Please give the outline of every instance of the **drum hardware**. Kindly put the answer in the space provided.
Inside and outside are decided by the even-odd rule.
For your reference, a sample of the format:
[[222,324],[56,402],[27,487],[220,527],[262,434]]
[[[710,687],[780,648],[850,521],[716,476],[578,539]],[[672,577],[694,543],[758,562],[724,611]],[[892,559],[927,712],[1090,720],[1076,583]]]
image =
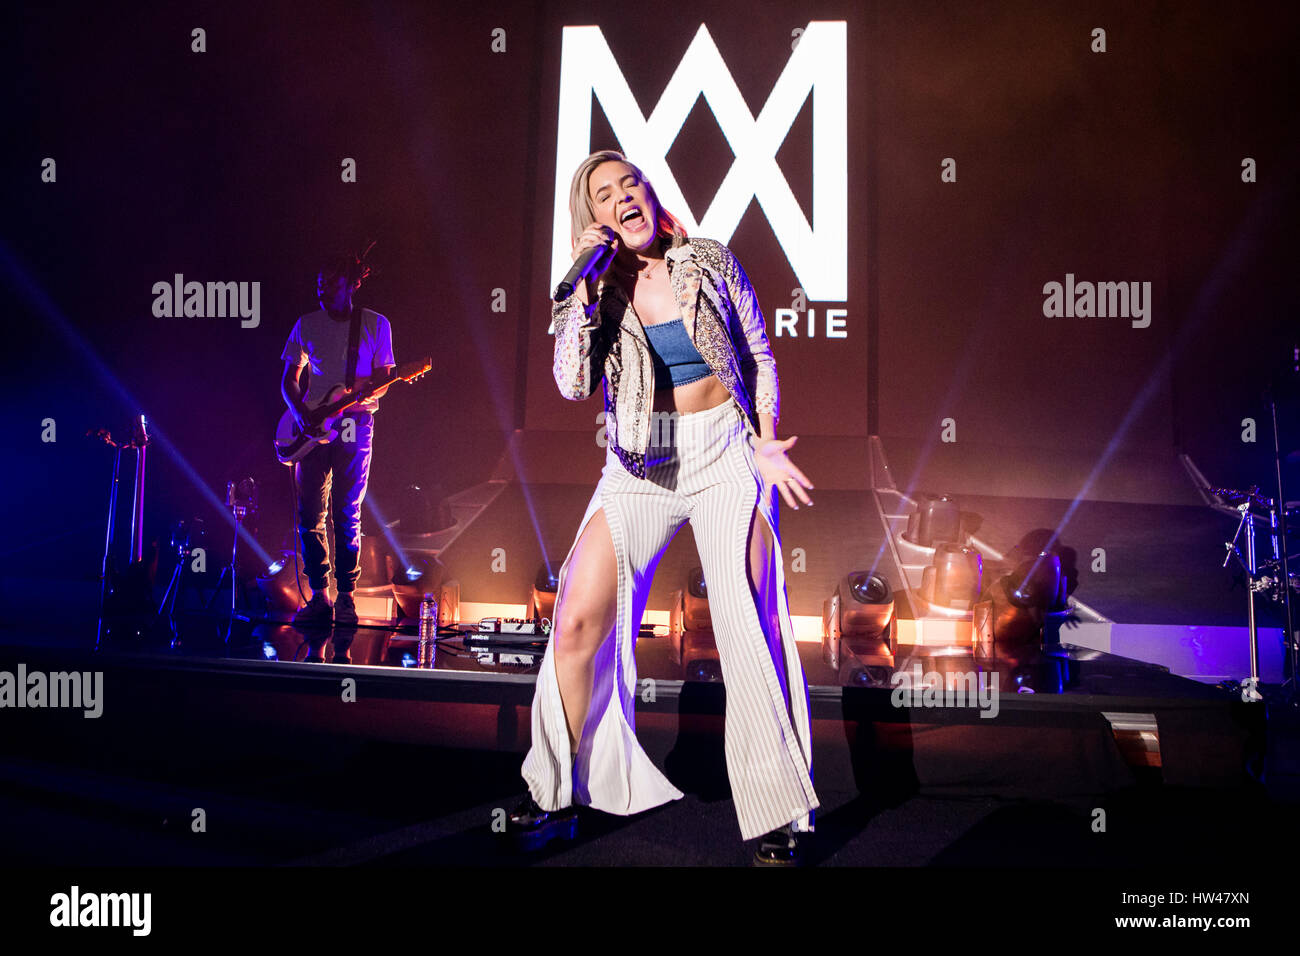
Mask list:
[[[1284,671],[1290,669],[1281,686],[1286,689],[1286,702],[1293,707],[1299,706],[1300,643],[1297,639],[1291,594],[1296,578],[1291,572],[1291,561],[1296,557],[1288,554],[1289,521],[1300,527],[1300,517],[1297,513],[1298,502],[1286,500],[1282,478],[1283,455],[1280,450],[1277,407],[1279,395],[1294,395],[1296,386],[1300,381],[1300,346],[1288,346],[1288,359],[1285,372],[1279,369],[1269,377],[1261,398],[1267,403],[1271,419],[1275,498],[1265,498],[1255,486],[1245,492],[1229,489],[1210,489],[1223,500],[1236,500],[1241,519],[1233,540],[1228,543],[1224,566],[1235,555],[1247,570],[1249,585],[1247,589],[1252,677],[1242,684],[1242,700],[1258,700],[1258,637],[1254,611],[1255,593],[1263,591],[1279,596],[1284,609]],[[1255,525],[1263,522],[1262,517],[1250,514],[1251,505],[1268,509],[1268,525],[1273,551],[1272,563],[1265,562],[1262,574],[1255,557]],[[1244,557],[1235,545],[1244,527],[1246,531],[1246,553]],[[1300,448],[1286,455],[1287,462],[1300,461]],[[1266,576],[1271,583],[1261,587],[1260,582]]]
[[[1235,557],[1247,574],[1247,614],[1250,649],[1250,677],[1240,683],[1242,701],[1259,701],[1263,699],[1258,689],[1259,677],[1258,629],[1255,600],[1257,594],[1283,605],[1287,612],[1287,652],[1294,651],[1294,638],[1290,630],[1290,592],[1300,584],[1300,576],[1289,571],[1289,559],[1281,545],[1284,533],[1281,524],[1285,519],[1275,499],[1264,496],[1256,485],[1246,490],[1211,488],[1211,492],[1225,501],[1234,503],[1241,517],[1232,540],[1225,543],[1226,553],[1223,568]],[[1251,507],[1267,508],[1272,556],[1262,561],[1258,560],[1256,552],[1256,523],[1264,523],[1264,516],[1252,514]],[[1244,549],[1237,545],[1245,531]]]

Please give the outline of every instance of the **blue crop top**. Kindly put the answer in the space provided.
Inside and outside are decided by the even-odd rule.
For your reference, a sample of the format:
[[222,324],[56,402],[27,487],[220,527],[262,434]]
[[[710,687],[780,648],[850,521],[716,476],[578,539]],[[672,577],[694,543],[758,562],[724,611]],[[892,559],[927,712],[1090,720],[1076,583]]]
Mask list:
[[657,385],[670,378],[673,387],[696,381],[714,374],[687,335],[682,318],[671,321],[644,326],[651,353]]

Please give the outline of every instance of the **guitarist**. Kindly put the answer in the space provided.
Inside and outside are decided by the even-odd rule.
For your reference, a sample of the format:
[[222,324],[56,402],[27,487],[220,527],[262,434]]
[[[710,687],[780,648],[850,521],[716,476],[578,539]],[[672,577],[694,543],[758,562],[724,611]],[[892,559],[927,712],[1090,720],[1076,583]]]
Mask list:
[[[302,625],[355,624],[357,619],[353,595],[359,571],[361,505],[367,489],[373,437],[373,417],[383,390],[347,411],[340,422],[340,438],[316,447],[293,465],[298,494],[298,520],[305,570],[313,593],[309,602],[297,610],[293,623]],[[334,257],[323,264],[316,279],[320,310],[300,317],[290,333],[283,354],[282,394],[299,428],[309,428],[311,408],[337,383],[359,388],[370,375],[379,378],[392,372],[395,364],[389,320],[372,310],[354,307],[353,295],[370,272],[362,256]],[[326,590],[330,568],[326,548],[326,504],[332,504],[338,601],[331,606]],[[307,392],[301,389],[303,367],[309,367]]]

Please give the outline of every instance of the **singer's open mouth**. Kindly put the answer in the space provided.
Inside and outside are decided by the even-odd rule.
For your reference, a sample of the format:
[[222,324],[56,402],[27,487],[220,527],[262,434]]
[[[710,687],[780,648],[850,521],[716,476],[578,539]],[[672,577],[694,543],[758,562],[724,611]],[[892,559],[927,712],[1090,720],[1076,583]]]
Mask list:
[[644,217],[639,207],[634,206],[625,211],[620,218],[620,224],[625,225],[630,225],[636,228],[645,223]]

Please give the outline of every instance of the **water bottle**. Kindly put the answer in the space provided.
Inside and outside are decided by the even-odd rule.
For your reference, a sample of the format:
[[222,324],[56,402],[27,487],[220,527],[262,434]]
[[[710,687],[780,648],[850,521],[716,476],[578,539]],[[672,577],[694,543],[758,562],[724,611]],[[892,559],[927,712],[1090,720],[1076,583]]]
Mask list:
[[434,663],[438,621],[438,601],[435,595],[431,593],[425,593],[420,606],[419,627],[418,631],[419,637],[417,663],[418,667],[433,667]]

